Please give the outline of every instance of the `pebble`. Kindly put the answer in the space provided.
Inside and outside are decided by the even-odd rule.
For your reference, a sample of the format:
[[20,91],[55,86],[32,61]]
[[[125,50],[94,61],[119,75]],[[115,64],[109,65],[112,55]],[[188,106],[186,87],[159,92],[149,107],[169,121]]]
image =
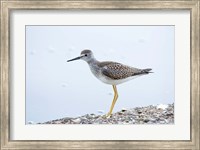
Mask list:
[[168,105],[160,104],[161,105],[157,105],[157,109],[161,109],[166,110],[164,109],[168,108]]
[[121,108],[123,109],[120,111],[124,112],[128,110],[126,108]]
[[145,123],[149,122],[150,120],[147,118],[143,120]]
[[[106,118],[104,114],[99,115],[93,114],[87,114],[79,117],[73,118],[67,117],[59,119],[49,121],[42,123],[37,123],[40,124],[174,124],[174,104],[170,104],[166,105],[160,104],[162,105],[152,105],[144,107],[139,107],[128,109],[123,108],[122,110],[113,114],[108,118]],[[98,113],[102,113],[100,112],[98,111]]]
[[77,124],[78,124],[82,121],[80,120],[82,119],[78,118],[71,121]]
[[32,121],[28,121],[28,124],[34,124],[34,122]]
[[152,119],[151,117],[150,121],[154,123],[156,122],[156,119]]

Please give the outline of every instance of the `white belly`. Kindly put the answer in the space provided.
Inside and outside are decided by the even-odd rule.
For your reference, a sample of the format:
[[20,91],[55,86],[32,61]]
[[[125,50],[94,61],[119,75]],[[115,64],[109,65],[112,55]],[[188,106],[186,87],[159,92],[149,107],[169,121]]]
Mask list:
[[98,79],[107,84],[113,85],[117,85],[125,82],[136,78],[142,75],[136,75],[138,76],[133,76],[123,79],[115,80],[108,78],[104,76],[100,76]]

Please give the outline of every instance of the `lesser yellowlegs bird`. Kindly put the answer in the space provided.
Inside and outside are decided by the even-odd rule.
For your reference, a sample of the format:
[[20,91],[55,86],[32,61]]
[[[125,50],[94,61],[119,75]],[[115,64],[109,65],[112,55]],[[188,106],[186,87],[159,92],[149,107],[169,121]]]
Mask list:
[[118,97],[118,93],[117,90],[116,85],[120,84],[135,78],[136,77],[150,73],[152,72],[149,72],[153,69],[141,69],[135,68],[115,62],[109,61],[105,61],[101,62],[95,59],[95,58],[92,51],[90,50],[83,50],[79,56],[73,59],[66,61],[68,62],[76,60],[81,59],[87,62],[89,66],[91,71],[94,75],[96,77],[103,82],[107,84],[109,84],[113,86],[114,93],[114,97],[109,111],[107,114],[108,118],[112,113],[113,109]]

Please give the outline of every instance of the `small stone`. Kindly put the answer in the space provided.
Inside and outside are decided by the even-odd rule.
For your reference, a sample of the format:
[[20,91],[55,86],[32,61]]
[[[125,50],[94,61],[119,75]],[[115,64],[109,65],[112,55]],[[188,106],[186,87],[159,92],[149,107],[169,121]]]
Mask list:
[[159,104],[161,105],[157,105],[157,109],[162,109],[163,110],[169,107],[167,106],[169,105]]
[[147,117],[146,119],[144,119],[145,124],[146,123],[150,121]]
[[[71,119],[72,118],[67,117],[62,119],[65,121],[67,121]],[[57,119],[56,121],[58,121]]]
[[165,121],[159,121],[160,124],[165,124]]
[[35,55],[36,53],[36,51],[30,51],[30,55]]
[[120,111],[124,112],[128,110],[126,108],[121,108],[123,109]]
[[165,123],[169,124],[168,123],[170,122],[166,119],[165,118]]
[[72,121],[77,124],[81,122],[81,120],[82,119],[78,118],[73,120]]
[[28,124],[34,124],[34,122],[32,121],[28,121]]
[[140,110],[138,110],[137,113],[140,114],[143,112]]
[[58,124],[59,124],[63,121],[56,121],[53,123]]
[[124,113],[122,112],[118,112],[119,115],[122,115]]
[[165,115],[169,116],[173,116],[173,113],[169,112]]
[[156,119],[152,119],[151,117],[150,121],[154,123],[156,122]]
[[91,119],[96,117],[96,115],[94,114],[90,114]]
[[140,124],[144,124],[144,122],[143,121],[139,121]]
[[130,123],[135,124],[136,121],[134,119],[130,121],[132,122]]

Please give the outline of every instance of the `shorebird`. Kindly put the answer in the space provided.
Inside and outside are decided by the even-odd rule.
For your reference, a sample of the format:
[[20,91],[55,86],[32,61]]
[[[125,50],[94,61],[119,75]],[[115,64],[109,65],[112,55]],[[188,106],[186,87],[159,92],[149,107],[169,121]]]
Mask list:
[[79,56],[75,58],[71,59],[66,62],[68,62],[81,59],[87,62],[89,66],[91,71],[96,78],[105,83],[108,84],[112,85],[114,92],[114,97],[109,111],[106,116],[108,117],[111,116],[114,106],[118,98],[118,94],[116,85],[120,84],[133,79],[142,75],[144,75],[149,74],[152,69],[148,68],[149,69],[140,69],[136,68],[121,64],[121,63],[109,61],[105,61],[101,62],[95,59],[95,58],[92,51],[90,50],[83,50]]

